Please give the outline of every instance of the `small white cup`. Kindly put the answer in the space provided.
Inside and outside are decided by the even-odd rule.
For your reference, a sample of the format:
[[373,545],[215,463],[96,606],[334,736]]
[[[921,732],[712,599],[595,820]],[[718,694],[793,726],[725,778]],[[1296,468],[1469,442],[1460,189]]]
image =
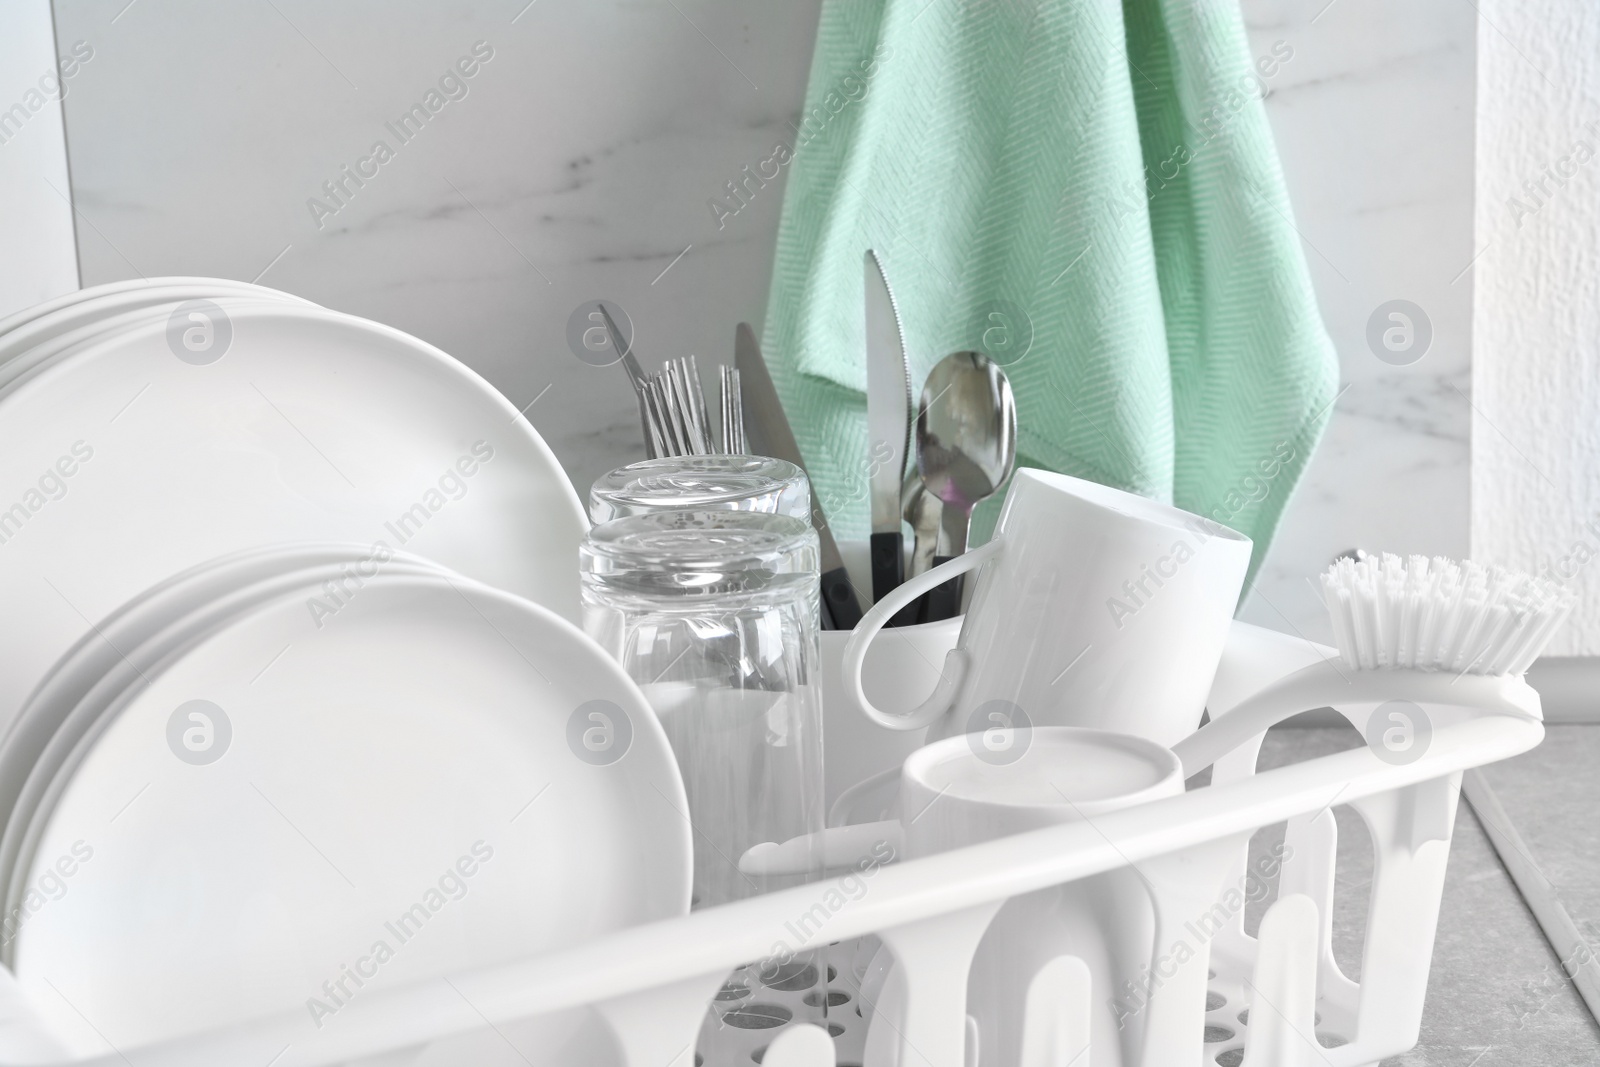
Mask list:
[[[849,637],[841,670],[846,697],[872,721],[895,731],[929,728],[929,739],[1005,726],[1081,726],[1128,732],[1170,747],[1197,728],[1247,570],[1252,547],[1248,538],[1215,522],[1133,494],[1067,476],[1027,468],[1016,471],[992,540],[905,583],[871,609]],[[888,618],[923,592],[981,565],[956,649],[949,653],[934,693],[909,715],[888,714],[873,705],[862,690],[861,671],[868,648]]]
[[[919,749],[905,761],[901,778],[901,831],[907,858],[915,858],[1044,827],[1086,820],[1126,807],[1183,792],[1181,764],[1170,750],[1144,739],[1106,731],[1071,728],[1043,728],[951,737]],[[1020,1062],[1029,985],[1045,965],[1060,956],[1076,956],[1087,967],[1093,999],[1090,1018],[1090,1060],[1097,1067],[1116,1067],[1126,1061],[1136,1035],[1119,1030],[1109,993],[1149,964],[1155,944],[1155,904],[1135,871],[1125,868],[1011,899],[1000,909],[979,944],[969,975],[968,1004],[982,1065]]]

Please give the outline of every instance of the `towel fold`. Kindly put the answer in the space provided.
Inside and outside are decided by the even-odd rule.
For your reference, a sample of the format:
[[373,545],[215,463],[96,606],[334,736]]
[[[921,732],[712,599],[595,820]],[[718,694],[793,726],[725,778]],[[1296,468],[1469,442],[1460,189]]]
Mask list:
[[789,168],[763,346],[821,501],[838,535],[860,539],[868,531],[862,252],[877,249],[900,308],[915,393],[933,364],[954,350],[983,349],[1004,365],[1016,391],[1020,461],[1159,498],[1230,525],[1256,540],[1254,569],[1327,419],[1337,384],[1337,358],[1320,320],[1261,100],[1270,80],[1294,53],[1285,43],[1252,58],[1237,7],[1228,0],[825,0],[802,121],[773,158]]

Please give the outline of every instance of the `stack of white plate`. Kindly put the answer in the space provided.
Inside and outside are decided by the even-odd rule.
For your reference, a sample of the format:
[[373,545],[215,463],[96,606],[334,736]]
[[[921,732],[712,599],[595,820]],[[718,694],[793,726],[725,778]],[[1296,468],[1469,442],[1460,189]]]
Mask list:
[[287,1009],[304,1009],[309,1030],[330,1026],[362,991],[569,945],[616,927],[687,912],[690,848],[681,781],[663,733],[633,683],[576,626],[576,551],[585,523],[572,487],[531,425],[488,384],[445,354],[401,332],[258,287],[208,279],[161,279],[91,289],[0,321],[0,958],[57,1041],[82,1054],[120,1050]]

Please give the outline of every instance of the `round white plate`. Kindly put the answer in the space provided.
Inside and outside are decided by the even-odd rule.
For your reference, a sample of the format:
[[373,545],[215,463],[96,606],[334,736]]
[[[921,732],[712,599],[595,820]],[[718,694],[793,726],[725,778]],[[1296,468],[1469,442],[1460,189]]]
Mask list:
[[[617,928],[687,913],[691,851],[681,780],[664,735],[641,695],[611,658],[571,624],[527,601],[470,582],[380,576],[318,631],[297,594],[278,598],[180,651],[112,709],[113,720],[74,775],[48,823],[28,880],[32,905],[15,939],[17,981],[78,1052],[86,1055],[219,1026],[272,1011],[304,1010],[309,1034],[367,989],[409,982],[576,944]],[[585,745],[585,731],[608,728],[610,742]]]
[[152,285],[79,299],[56,310],[36,316],[8,331],[0,331],[0,363],[11,360],[34,346],[68,332],[130,312],[158,305],[225,297],[237,299],[258,299],[309,306],[316,306],[301,298],[262,287],[240,285],[236,288],[225,289],[213,284]]
[[217,301],[229,317],[212,334],[214,362],[196,364],[170,346],[165,314],[106,339],[79,344],[33,371],[0,398],[0,601],[8,606],[0,621],[0,724],[7,723],[45,672],[91,624],[151,585],[198,562],[252,546],[303,540],[387,543],[578,618],[576,551],[586,525],[576,494],[551,452],[516,409],[471,370],[415,338],[374,323],[317,308],[223,300]]
[[[69,353],[93,343],[110,340],[129,329],[153,322],[162,316],[169,316],[185,304],[169,302],[107,314],[103,317],[90,315],[75,323],[65,322],[11,351],[0,338],[0,397]],[[235,309],[245,303],[278,306],[288,302],[264,299],[253,296],[230,298]],[[32,333],[35,324],[29,324],[16,334]],[[69,312],[78,310],[75,305]]]
[[[15,909],[38,832],[65,782],[62,771],[74,768],[97,733],[103,710],[165,655],[200,633],[289,588],[315,587],[307,596],[307,610],[324,624],[376,574],[431,573],[457,577],[438,565],[402,552],[383,560],[361,546],[305,544],[247,551],[194,568],[147,591],[103,620],[55,665],[0,742],[0,896],[8,915]],[[12,941],[0,928],[0,961],[11,962]]]
[[273,294],[295,300],[302,299],[280,291],[233,279],[179,276],[170,276],[112,282],[73,291],[18,311],[0,320],[0,338],[27,323],[79,303],[157,288],[181,287],[202,289],[206,298],[215,295],[235,295],[243,293]]

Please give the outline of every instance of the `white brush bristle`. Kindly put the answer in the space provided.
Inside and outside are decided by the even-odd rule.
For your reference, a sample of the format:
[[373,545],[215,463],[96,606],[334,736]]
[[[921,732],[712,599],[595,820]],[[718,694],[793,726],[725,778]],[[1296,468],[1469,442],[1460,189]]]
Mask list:
[[1339,559],[1321,576],[1322,589],[1340,652],[1349,666],[1363,670],[1396,668],[1491,675],[1524,674],[1575,605],[1574,594],[1559,584],[1514,571],[1436,557],[1387,555]]

